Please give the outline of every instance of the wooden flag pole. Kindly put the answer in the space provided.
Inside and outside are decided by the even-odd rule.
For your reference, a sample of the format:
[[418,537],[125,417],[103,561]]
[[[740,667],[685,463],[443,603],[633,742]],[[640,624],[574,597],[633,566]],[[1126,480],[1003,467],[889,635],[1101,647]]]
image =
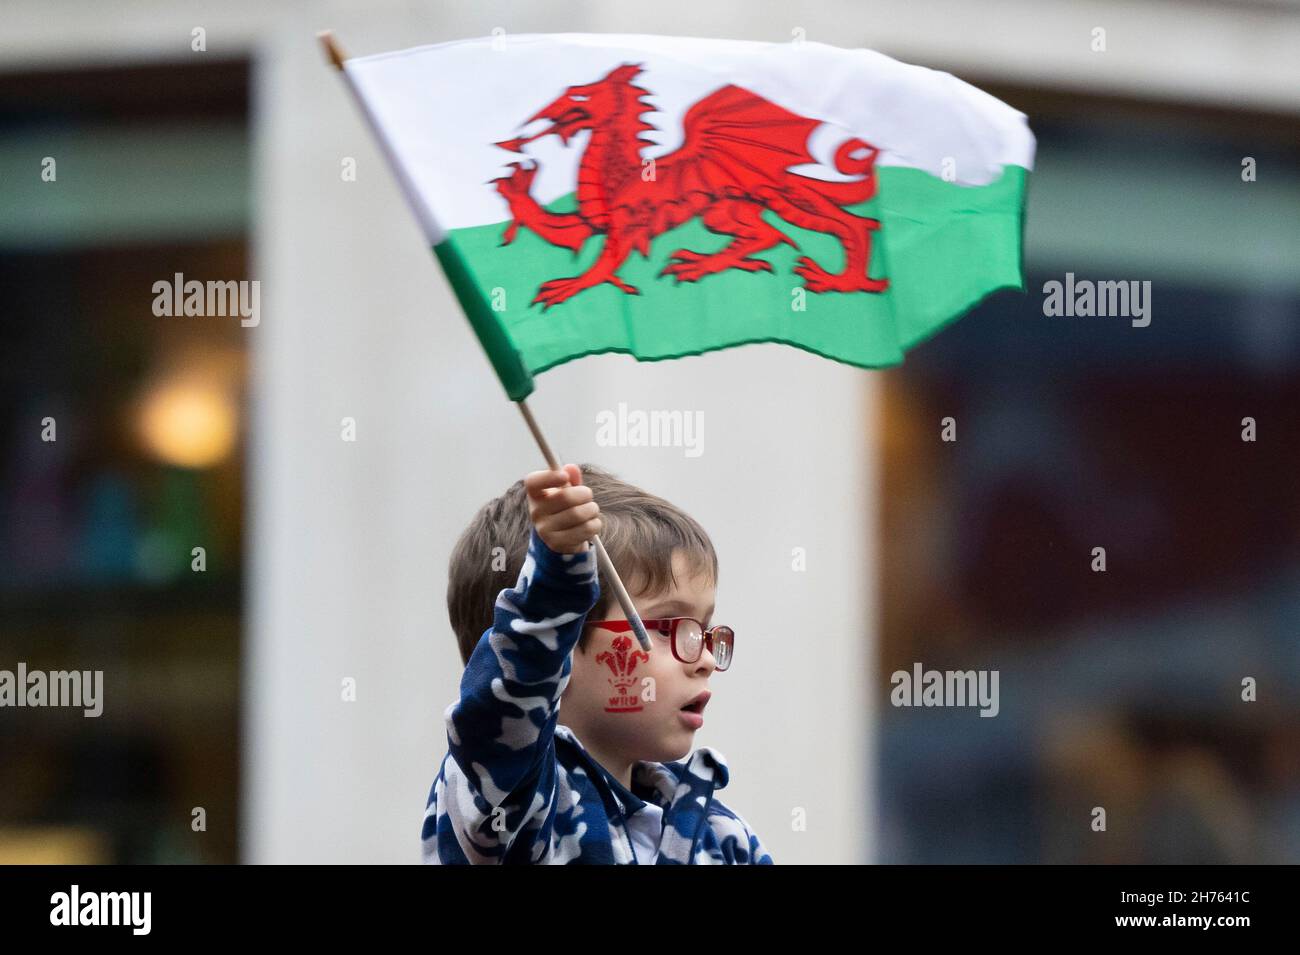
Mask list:
[[344,62],[346,58],[337,43],[331,30],[325,30],[317,34],[325,50],[327,58],[334,67],[341,72],[344,68]]
[[[620,605],[635,634],[640,645],[645,652],[651,652],[652,646],[642,621],[600,538],[598,534],[591,539],[595,548],[599,566],[614,590]],[[521,399],[516,402],[549,467],[553,470],[560,470],[560,464],[540,430],[525,400]],[[346,58],[331,31],[326,30],[318,34],[328,60],[339,72],[344,72],[344,63]]]
[[[599,565],[616,593],[619,603],[632,627],[643,650],[651,652],[651,644],[640,617],[599,536],[595,535],[591,540],[596,550]],[[549,466],[553,470],[559,470],[560,466],[539,428],[524,398],[516,402],[532,434]]]

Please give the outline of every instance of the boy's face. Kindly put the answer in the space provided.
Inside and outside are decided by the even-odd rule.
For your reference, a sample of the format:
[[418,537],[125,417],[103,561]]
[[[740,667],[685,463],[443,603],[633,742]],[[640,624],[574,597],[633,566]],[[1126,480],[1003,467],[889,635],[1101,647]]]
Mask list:
[[[702,716],[683,712],[683,708],[703,693],[713,691],[709,684],[717,663],[707,647],[702,649],[699,660],[687,665],[674,657],[669,637],[647,627],[653,648],[647,660],[633,632],[619,632],[588,626],[585,652],[581,647],[573,653],[571,677],[561,701],[560,721],[571,728],[597,759],[610,758],[664,762],[684,758],[693,748],[694,734],[703,722]],[[716,588],[706,573],[691,578],[682,551],[673,553],[673,570],[677,583],[664,592],[630,594],[643,620],[687,616],[699,620],[706,628],[711,624]],[[587,619],[626,620],[623,610],[615,599],[599,618],[594,609]]]

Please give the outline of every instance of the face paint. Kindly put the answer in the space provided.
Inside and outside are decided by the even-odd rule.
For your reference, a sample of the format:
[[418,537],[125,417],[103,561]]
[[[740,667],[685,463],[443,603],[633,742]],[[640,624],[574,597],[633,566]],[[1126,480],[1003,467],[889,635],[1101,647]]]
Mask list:
[[649,662],[649,655],[640,649],[633,650],[633,641],[627,635],[619,635],[613,639],[610,650],[599,653],[595,658],[596,664],[605,663],[613,674],[608,678],[612,690],[605,707],[605,712],[614,713],[640,712],[643,708],[641,698],[633,689],[637,681],[634,672],[639,662]]

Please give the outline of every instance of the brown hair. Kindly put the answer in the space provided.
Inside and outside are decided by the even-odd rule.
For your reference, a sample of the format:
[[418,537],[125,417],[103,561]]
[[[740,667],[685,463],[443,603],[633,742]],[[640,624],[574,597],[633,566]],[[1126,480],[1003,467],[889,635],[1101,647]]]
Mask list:
[[[580,464],[584,484],[590,486],[604,525],[600,538],[630,594],[658,592],[676,581],[672,568],[672,553],[679,548],[685,554],[689,574],[705,572],[716,585],[718,572],[717,559],[712,543],[703,528],[682,510],[592,464]],[[464,664],[486,630],[492,626],[497,594],[516,585],[525,557],[532,527],[522,478],[479,510],[454,546],[450,559],[447,598],[450,619]],[[600,596],[587,617],[600,620],[617,601],[602,569],[598,574]],[[585,649],[586,632],[578,645]],[[500,547],[504,555],[493,553]]]

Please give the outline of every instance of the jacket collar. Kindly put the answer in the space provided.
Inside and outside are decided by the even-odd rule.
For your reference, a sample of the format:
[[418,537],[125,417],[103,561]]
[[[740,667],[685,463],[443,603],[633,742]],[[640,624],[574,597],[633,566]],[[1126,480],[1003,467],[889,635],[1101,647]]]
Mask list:
[[662,763],[641,760],[633,765],[631,791],[620,782],[589,754],[569,726],[556,723],[555,735],[571,744],[591,777],[605,782],[603,789],[614,797],[626,816],[635,813],[649,800],[664,810],[663,829],[657,864],[691,864],[700,837],[707,823],[707,811],[715,791],[723,788],[729,783],[729,768],[721,754],[709,747],[702,747],[692,752],[685,761]]

